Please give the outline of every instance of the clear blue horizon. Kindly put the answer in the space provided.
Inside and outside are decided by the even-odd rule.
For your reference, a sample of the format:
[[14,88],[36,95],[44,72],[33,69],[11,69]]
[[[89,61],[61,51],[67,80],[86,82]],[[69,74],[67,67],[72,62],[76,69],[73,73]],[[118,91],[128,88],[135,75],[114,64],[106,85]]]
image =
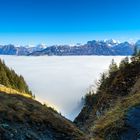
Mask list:
[[89,40],[97,39],[98,40],[111,39],[111,38],[122,41],[134,41],[140,38],[140,16],[139,12],[140,6],[140,0],[0,0],[0,44],[17,44],[21,45],[32,44],[36,44],[43,43],[48,45],[59,44],[68,44],[85,43]]

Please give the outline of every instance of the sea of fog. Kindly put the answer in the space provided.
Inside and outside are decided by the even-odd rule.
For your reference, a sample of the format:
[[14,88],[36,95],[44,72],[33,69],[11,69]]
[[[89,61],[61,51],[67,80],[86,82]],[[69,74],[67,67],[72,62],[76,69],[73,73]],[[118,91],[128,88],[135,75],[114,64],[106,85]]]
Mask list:
[[89,87],[95,83],[96,79],[98,79],[100,74],[101,73],[107,70],[108,67],[110,63],[113,58],[118,64],[123,57],[119,56],[41,56],[37,57],[27,56],[2,56],[1,54],[0,58],[3,59],[8,66],[13,69],[19,74],[23,75],[30,88],[35,95],[36,95],[36,99],[42,102],[42,103],[46,103],[52,106],[58,110],[63,115],[69,119],[73,120],[80,111],[82,107],[81,103],[81,99],[86,93]]

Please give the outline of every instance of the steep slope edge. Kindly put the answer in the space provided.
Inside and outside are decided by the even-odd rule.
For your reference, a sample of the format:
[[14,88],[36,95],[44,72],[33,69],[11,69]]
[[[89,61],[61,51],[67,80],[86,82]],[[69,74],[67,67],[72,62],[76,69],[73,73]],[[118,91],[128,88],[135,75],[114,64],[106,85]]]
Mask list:
[[25,140],[29,139],[36,140],[63,140],[61,139],[68,140],[82,140],[86,139],[84,133],[82,132],[75,126],[69,121],[52,109],[48,107],[44,106],[38,102],[30,98],[27,98],[20,95],[14,94],[0,93],[0,139],[3,140]]
[[131,63],[128,62],[128,58],[125,58],[120,64],[119,68],[114,64],[116,63],[111,64],[108,75],[102,74],[100,82],[100,86],[99,86],[96,94],[88,93],[85,99],[85,105],[81,112],[75,120],[75,124],[81,129],[85,131],[94,138],[98,140],[102,139],[109,140],[134,140],[139,138],[139,136],[138,132],[140,128],[140,124],[138,123],[134,123],[140,121],[140,118],[136,120],[136,114],[140,114],[139,106],[140,104],[140,62],[139,57],[135,57]]
[[81,131],[70,121],[65,118],[60,114],[53,109],[44,105],[43,105],[34,99],[30,91],[29,90],[27,85],[22,76],[18,76],[14,71],[9,69],[5,64],[4,62],[0,61],[0,140],[84,140],[88,139],[85,134]]

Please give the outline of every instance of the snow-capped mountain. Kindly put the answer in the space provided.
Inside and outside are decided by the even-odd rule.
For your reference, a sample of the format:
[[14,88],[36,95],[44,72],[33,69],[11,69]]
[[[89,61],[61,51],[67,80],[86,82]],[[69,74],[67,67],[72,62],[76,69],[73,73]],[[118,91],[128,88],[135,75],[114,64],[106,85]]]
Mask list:
[[1,45],[0,48],[0,54],[7,55],[7,54],[10,55],[16,55],[17,51],[16,47],[14,45],[8,44],[10,45],[3,45],[5,46]]
[[36,51],[40,51],[46,48],[46,46],[41,44],[36,46],[27,46],[29,45],[25,46],[17,46],[10,44],[8,45],[0,45],[0,54],[7,55],[27,55]]
[[138,46],[140,49],[140,40],[135,43],[123,42],[122,43],[112,39],[110,40],[95,40],[89,41],[85,44],[79,44],[79,43],[75,45],[58,45],[48,46],[48,47],[44,44],[40,44],[36,46],[29,45],[25,46],[21,46],[9,45],[0,45],[0,54],[7,55],[46,55],[60,55],[58,56],[65,55],[132,55],[134,50],[134,46]]
[[88,41],[86,44],[82,45],[76,45],[72,47],[68,45],[51,46],[41,51],[37,51],[30,54],[31,55],[63,55],[132,55],[134,50],[134,45],[128,42],[125,42],[121,43],[117,41],[110,39],[112,40],[106,40],[98,41],[94,40],[92,41]]
[[40,51],[46,48],[47,46],[44,44],[40,44],[36,46],[32,46],[26,47],[29,53],[28,54],[38,51]]
[[119,41],[113,40],[115,39],[111,39],[109,40],[105,40],[105,41],[108,45],[109,46],[111,47],[116,45],[119,44]]

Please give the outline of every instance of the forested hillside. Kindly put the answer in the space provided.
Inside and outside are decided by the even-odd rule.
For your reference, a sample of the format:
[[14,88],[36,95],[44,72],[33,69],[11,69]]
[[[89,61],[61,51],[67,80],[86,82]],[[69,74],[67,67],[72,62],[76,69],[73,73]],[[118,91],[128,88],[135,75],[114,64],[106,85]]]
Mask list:
[[82,110],[74,122],[79,128],[83,130],[92,137],[96,140],[135,140],[139,139],[140,121],[140,117],[139,119],[140,113],[140,57],[139,53],[137,54],[131,58],[131,62],[129,62],[129,58],[127,57],[122,60],[119,66],[113,61],[112,62],[109,68],[109,71],[102,74],[98,84],[97,92],[93,93],[92,91],[88,93],[85,97],[85,104]]
[[5,86],[8,87],[18,90],[18,91],[30,94],[32,94],[28,87],[28,86],[25,81],[23,77],[22,76],[15,73],[15,71],[9,68],[5,65],[4,61],[0,60],[0,84]]

